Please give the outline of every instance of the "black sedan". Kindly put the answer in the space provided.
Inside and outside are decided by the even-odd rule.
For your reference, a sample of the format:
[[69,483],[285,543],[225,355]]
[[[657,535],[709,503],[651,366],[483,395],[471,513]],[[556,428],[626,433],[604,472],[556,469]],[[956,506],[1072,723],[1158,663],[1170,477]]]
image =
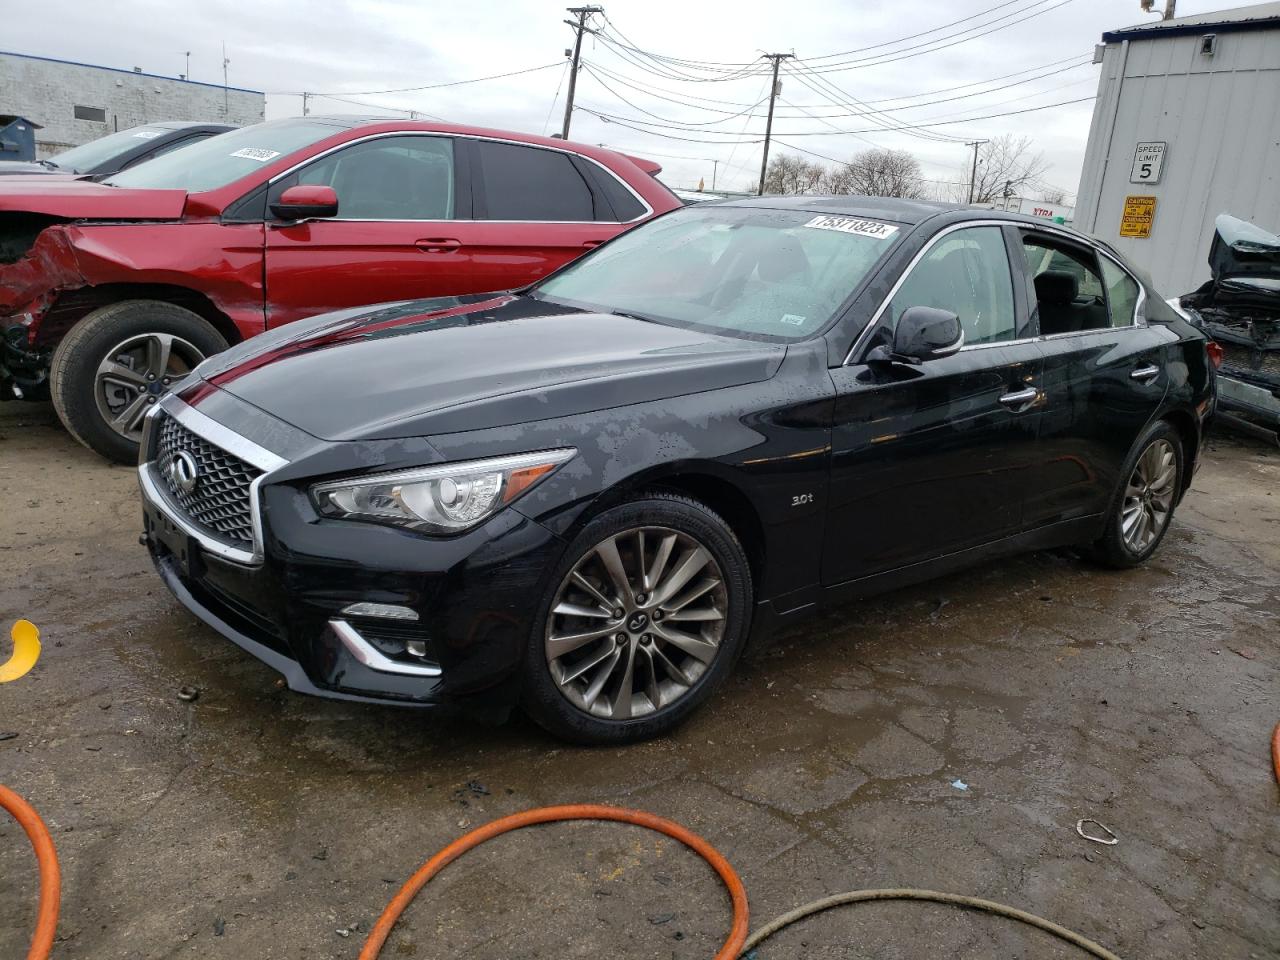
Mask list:
[[860,198],[751,199],[681,209],[626,233],[532,287],[515,293],[393,304],[316,316],[211,358],[148,415],[140,469],[147,545],[168,588],[206,623],[282,673],[293,689],[331,697],[408,705],[465,707],[503,714],[517,703],[556,735],[597,744],[627,742],[667,731],[711,697],[750,642],[816,609],[1017,551],[1076,545],[1106,566],[1129,567],[1152,556],[1192,478],[1215,394],[1205,337],[1173,311],[1115,251],[1065,228],[1012,215],[932,204]]
[[49,159],[30,162],[14,162],[0,163],[0,174],[59,174],[99,180],[178,148],[236,128],[225,124],[172,121],[148,124],[113,133],[60,153]]

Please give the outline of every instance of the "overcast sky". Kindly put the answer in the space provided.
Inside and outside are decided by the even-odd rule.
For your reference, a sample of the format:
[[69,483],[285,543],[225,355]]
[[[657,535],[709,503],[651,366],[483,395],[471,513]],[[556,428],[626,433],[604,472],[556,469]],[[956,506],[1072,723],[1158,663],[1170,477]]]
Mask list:
[[[912,2],[711,0],[602,0],[610,23],[597,16],[594,23],[644,51],[690,61],[741,64],[767,52],[795,52],[801,77],[785,72],[774,135],[785,144],[841,159],[872,144],[912,150],[930,178],[948,182],[966,177],[967,140],[1012,134],[1032,136],[1051,164],[1044,181],[1076,193],[1093,102],[932,127],[926,137],[884,128],[989,115],[1094,96],[1099,68],[1086,62],[1104,30],[1152,20],[1134,0],[920,0]],[[191,79],[221,83],[221,43],[226,41],[230,84],[267,91],[268,119],[301,113],[300,90],[335,94],[388,108],[413,109],[453,121],[542,133],[559,130],[567,85],[564,51],[573,42],[563,3],[514,0],[462,3],[427,0],[202,0],[198,5],[159,0],[24,3],[2,0],[3,49],[176,76],[184,71],[189,49]],[[718,186],[747,189],[758,175],[762,146],[744,141],[761,138],[767,78],[749,67],[744,76],[652,61],[588,36],[582,58],[596,73],[579,74],[578,106],[653,125],[644,133],[576,110],[570,138],[616,147],[663,163],[665,181],[674,186],[711,185],[713,158],[719,160]],[[449,82],[545,65],[517,77],[400,94],[367,92]],[[1211,0],[1178,0],[1179,16],[1245,5]],[[312,112],[380,112],[330,99],[316,98]],[[601,81],[632,102],[620,101]]]

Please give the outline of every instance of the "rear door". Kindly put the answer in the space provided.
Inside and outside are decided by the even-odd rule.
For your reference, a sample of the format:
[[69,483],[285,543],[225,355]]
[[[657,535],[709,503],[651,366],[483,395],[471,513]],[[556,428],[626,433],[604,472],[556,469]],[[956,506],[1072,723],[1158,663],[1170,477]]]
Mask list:
[[[833,426],[829,529],[824,548],[823,581],[830,585],[854,580],[998,540],[1021,529],[1024,490],[1034,470],[1039,416],[1041,356],[1031,334],[1021,264],[1010,265],[1011,233],[998,225],[968,225],[943,231],[924,248],[872,322],[872,336],[856,347],[849,363],[831,372],[838,392]],[[959,314],[966,344],[957,354],[914,365],[867,364],[864,356],[879,339],[889,339],[901,313],[911,306],[939,307]]]
[[614,175],[593,162],[566,151],[504,141],[478,139],[465,141],[473,159],[476,230],[468,236],[467,249],[475,270],[490,285],[484,289],[504,289],[533,283],[623,230],[625,226],[647,216],[651,209]]
[[1029,483],[1025,508],[1028,527],[1085,517],[1104,512],[1117,485],[1120,466],[1143,428],[1156,413],[1168,388],[1165,347],[1175,336],[1162,326],[1147,327],[1142,313],[1143,288],[1122,266],[1087,243],[1059,234],[1029,229],[1021,231],[1024,260],[1041,338],[1038,345],[1043,357],[1044,406],[1039,423],[1043,455],[1037,476]]
[[[372,138],[344,146],[317,159],[273,184],[269,192],[265,272],[268,327],[329,310],[372,303],[492,290],[490,276],[473,268],[460,231],[472,214],[468,165],[457,158],[456,141],[447,135],[399,134]],[[269,205],[294,184],[332,185],[340,203],[336,217],[296,223],[272,223]]]

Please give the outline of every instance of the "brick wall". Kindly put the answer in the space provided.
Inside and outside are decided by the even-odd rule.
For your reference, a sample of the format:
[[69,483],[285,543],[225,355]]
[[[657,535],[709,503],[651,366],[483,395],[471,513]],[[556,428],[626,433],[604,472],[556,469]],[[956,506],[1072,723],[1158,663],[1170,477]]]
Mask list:
[[[264,93],[230,88],[226,92],[219,86],[100,67],[0,53],[0,114],[18,114],[44,126],[36,131],[37,157],[44,158],[112,132],[150,122],[181,120],[220,122],[245,125],[263,121],[265,102]],[[74,119],[75,106],[105,109],[106,122]]]

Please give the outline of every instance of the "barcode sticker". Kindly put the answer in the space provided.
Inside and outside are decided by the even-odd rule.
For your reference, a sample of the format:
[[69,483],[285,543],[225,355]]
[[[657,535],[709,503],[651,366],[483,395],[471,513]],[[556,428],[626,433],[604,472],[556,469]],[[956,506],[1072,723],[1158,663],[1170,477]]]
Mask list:
[[281,155],[280,152],[262,148],[245,147],[233,152],[229,156],[234,157],[248,159],[264,163],[273,159]]
[[880,239],[886,239],[893,236],[899,230],[896,226],[876,221],[857,218],[823,215],[814,218],[805,224],[805,227],[843,232]]

